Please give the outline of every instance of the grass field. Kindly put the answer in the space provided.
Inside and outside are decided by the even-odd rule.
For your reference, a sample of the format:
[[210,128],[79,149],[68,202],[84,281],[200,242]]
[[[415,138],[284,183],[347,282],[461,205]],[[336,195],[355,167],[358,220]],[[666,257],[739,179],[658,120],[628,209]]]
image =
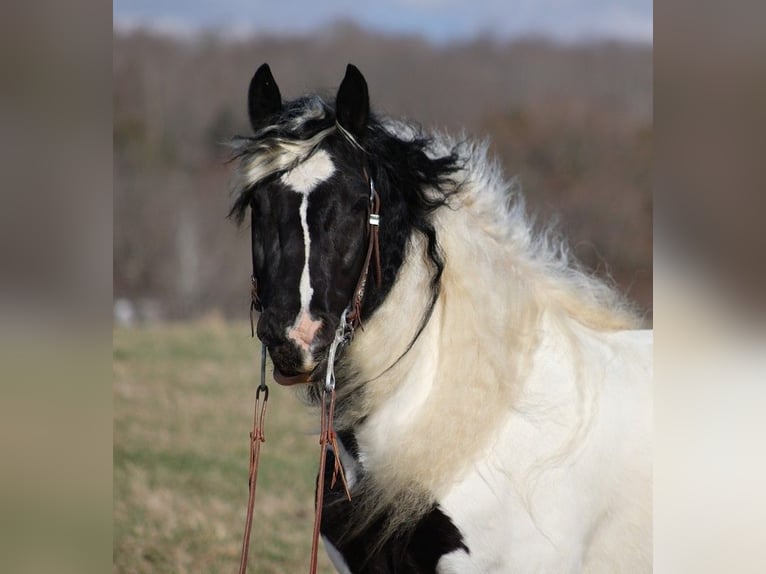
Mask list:
[[[248,443],[258,371],[259,345],[250,338],[249,326],[212,320],[198,323],[114,330],[113,360],[114,436],[114,573],[232,573],[237,571],[247,495]],[[300,573],[308,570],[313,514],[313,492],[319,449],[314,431],[319,427],[314,413],[298,401],[292,392],[273,383],[267,371],[271,392],[266,424],[266,441],[262,449],[251,550],[250,573]],[[335,572],[320,548],[320,572]]]

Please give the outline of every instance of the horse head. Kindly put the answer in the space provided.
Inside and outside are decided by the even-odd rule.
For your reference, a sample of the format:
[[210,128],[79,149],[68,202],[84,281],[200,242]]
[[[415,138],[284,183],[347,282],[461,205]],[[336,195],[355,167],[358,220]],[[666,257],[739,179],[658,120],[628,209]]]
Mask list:
[[348,308],[362,271],[366,254],[371,183],[366,168],[367,157],[358,142],[363,136],[369,116],[369,101],[366,81],[358,69],[350,64],[337,93],[334,109],[319,101],[307,106],[305,101],[283,103],[279,89],[267,64],[263,64],[254,75],[249,86],[248,107],[256,150],[244,165],[245,177],[252,182],[248,197],[251,216],[253,266],[261,308],[256,334],[268,347],[275,369],[275,378],[281,383],[306,382],[321,364],[344,310]]

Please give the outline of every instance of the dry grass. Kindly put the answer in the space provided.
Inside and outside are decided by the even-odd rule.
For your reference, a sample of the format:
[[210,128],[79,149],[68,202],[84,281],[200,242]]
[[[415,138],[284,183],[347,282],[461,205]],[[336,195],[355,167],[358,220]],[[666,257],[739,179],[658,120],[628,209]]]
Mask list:
[[[236,572],[247,497],[248,434],[250,429],[259,355],[257,343],[249,338],[249,326],[210,322],[115,330],[114,340],[114,572],[137,573]],[[251,573],[294,573],[308,570],[313,510],[313,491],[319,448],[313,431],[317,425],[312,414],[287,390],[270,383],[271,394],[262,459],[251,548]],[[334,572],[320,549],[320,572]]]

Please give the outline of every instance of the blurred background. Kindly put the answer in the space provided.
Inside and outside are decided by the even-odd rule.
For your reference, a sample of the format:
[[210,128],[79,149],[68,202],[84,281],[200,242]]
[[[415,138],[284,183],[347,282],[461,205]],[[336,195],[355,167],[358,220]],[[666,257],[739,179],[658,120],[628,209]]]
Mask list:
[[412,119],[427,127],[478,138],[488,138],[508,177],[517,177],[539,221],[557,220],[581,261],[596,273],[609,276],[651,318],[652,290],[652,5],[647,0],[501,3],[402,0],[368,7],[352,2],[288,2],[266,8],[248,2],[116,2],[114,6],[113,98],[114,112],[114,272],[115,318],[120,322],[189,319],[216,312],[227,318],[244,318],[249,300],[248,233],[238,231],[225,219],[232,166],[227,164],[226,140],[236,134],[247,134],[246,93],[251,74],[262,62],[269,62],[285,99],[318,90],[332,98],[348,61],[358,65],[368,79],[373,109],[388,115]]
[[[249,132],[245,97],[252,73],[262,62],[269,62],[285,99],[316,91],[333,98],[347,63],[355,63],[367,77],[373,107],[378,113],[408,118],[430,128],[491,140],[491,151],[503,165],[507,178],[517,177],[538,222],[557,221],[581,261],[592,271],[613,281],[652,320],[652,4],[646,0],[607,2],[597,0],[464,3],[451,0],[401,0],[371,4],[336,0],[325,2],[115,2],[113,50],[114,329],[114,572],[228,572],[236,567],[246,503],[247,443],[257,368],[257,347],[245,322],[249,303],[249,231],[226,220],[233,166],[228,163],[227,139]],[[305,571],[310,547],[317,454],[315,417],[284,388],[273,388],[266,442],[263,450],[252,548],[254,573]],[[322,551],[319,570],[333,572]]]
[[[246,2],[115,2],[114,7],[113,80],[114,204],[114,570],[120,572],[226,572],[236,566],[246,502],[247,444],[257,366],[255,345],[245,323],[249,301],[249,229],[238,230],[226,217],[232,171],[225,142],[235,134],[247,134],[246,92],[253,71],[268,61],[285,99],[316,91],[333,98],[347,63],[356,63],[368,80],[373,108],[379,113],[414,120],[429,128],[491,140],[491,152],[502,163],[507,177],[518,178],[538,222],[557,221],[581,261],[595,273],[614,281],[652,321],[652,5],[645,0],[606,2],[599,0],[465,3],[448,0],[401,0],[362,7],[361,3],[339,0],[328,2],[288,2],[267,6]],[[305,569],[310,548],[314,481],[317,464],[316,419],[283,388],[274,388],[259,481],[252,551],[254,572],[296,572]],[[333,571],[322,551],[320,570]]]
[[[225,221],[228,175],[217,141],[245,128],[244,93],[255,66],[269,59],[287,98],[322,87],[333,94],[348,60],[363,66],[378,110],[480,135],[494,131],[495,149],[510,175],[518,175],[541,220],[556,215],[584,261],[600,272],[607,269],[646,310],[651,300],[656,338],[655,573],[765,572],[766,463],[762,438],[766,433],[766,233],[766,161],[766,3],[749,0],[727,2],[567,0],[355,2],[160,1],[9,0],[0,19],[0,475],[0,572],[233,572],[236,568],[246,496],[247,442],[257,367],[245,317],[248,290],[247,235]],[[315,423],[285,390],[274,387],[253,549],[259,572],[305,572],[316,459]],[[651,225],[627,225],[649,215],[647,171],[651,159],[654,194],[654,291],[638,287],[650,266],[620,267],[619,259],[648,247]],[[228,295],[212,296],[209,263],[219,267]],[[128,324],[113,329],[112,281]],[[182,260],[187,269],[201,269],[183,289],[175,276]],[[199,245],[181,257],[179,233],[195,237]],[[403,73],[414,88],[392,95]],[[634,217],[602,224],[622,209]],[[211,246],[221,251],[210,260],[198,254]],[[470,55],[484,54],[482,61],[465,64]],[[583,193],[597,193],[598,201],[583,201]]]

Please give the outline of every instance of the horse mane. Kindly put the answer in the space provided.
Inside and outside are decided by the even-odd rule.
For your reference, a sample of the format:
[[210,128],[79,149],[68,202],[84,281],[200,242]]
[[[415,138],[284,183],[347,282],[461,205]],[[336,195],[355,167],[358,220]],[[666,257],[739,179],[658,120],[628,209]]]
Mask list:
[[[488,365],[478,374],[458,362],[459,349],[452,349],[452,374],[445,375],[433,400],[432,413],[409,429],[417,437],[439,436],[439,440],[398,444],[396,450],[368,463],[376,466],[357,488],[365,493],[348,532],[353,534],[387,513],[386,526],[380,541],[403,532],[433,506],[435,497],[470,462],[465,455],[490,442],[494,428],[512,408],[527,373],[543,314],[558,323],[577,355],[577,328],[603,332],[634,328],[642,323],[638,314],[610,283],[587,272],[574,260],[565,242],[553,227],[539,228],[529,216],[517,182],[505,179],[498,163],[489,156],[487,143],[423,132],[417,125],[373,116],[358,141],[337,125],[334,107],[315,95],[288,102],[281,113],[252,136],[233,140],[234,159],[239,160],[230,216],[241,224],[257,187],[308,158],[325,141],[366,165],[381,197],[382,212],[380,238],[383,279],[381,289],[369,288],[362,308],[366,327],[338,364],[338,430],[353,430],[395,392],[395,384],[425,356],[440,330],[454,328],[455,317],[465,317],[468,333],[456,333],[464,338],[474,336],[476,346],[495,344],[493,361],[502,366],[503,380]],[[564,452],[570,452],[589,427],[586,415]],[[419,323],[404,333],[395,333],[403,316],[420,317]],[[405,293],[395,285],[404,278],[412,285],[425,287],[428,293]],[[584,404],[588,399],[588,381],[579,376],[576,383]],[[477,420],[470,428],[445,422],[445,412],[461,421]],[[309,400],[317,401],[317,388],[309,387]],[[500,348],[495,333],[507,333]],[[406,312],[393,308],[408,304]],[[470,380],[472,393],[464,392]]]
[[[447,152],[456,158],[457,171],[451,174],[454,186],[441,207],[426,214],[437,241],[434,248],[443,256],[439,297],[433,310],[424,296],[418,298],[412,290],[423,284],[417,267],[429,259],[430,244],[413,240],[407,255],[410,268],[403,268],[398,281],[407,281],[408,293],[392,291],[380,321],[371,321],[363,338],[349,348],[352,357],[340,366],[338,400],[343,407],[337,420],[340,429],[353,430],[394,397],[399,380],[406,379],[440,344],[439,361],[444,363],[428,399],[429,405],[409,427],[408,438],[391,438],[392,448],[376,460],[365,459],[370,471],[356,488],[361,499],[347,535],[352,536],[377,520],[386,520],[380,540],[402,535],[431,509],[445,489],[471,462],[470,454],[491,444],[495,430],[522,394],[544,319],[555,322],[578,361],[580,327],[597,332],[608,332],[639,327],[641,319],[634,309],[608,281],[586,272],[574,258],[554,226],[538,228],[529,216],[518,182],[504,178],[500,165],[488,155],[488,144],[435,134],[426,153],[441,158]],[[575,451],[590,428],[589,413],[596,398],[585,375],[579,373],[574,382],[580,397],[580,421],[567,444],[561,445],[561,459]],[[419,345],[395,345],[396,338],[414,342],[411,332],[403,328],[401,318],[418,314],[426,306],[435,313]],[[405,124],[387,124],[405,142],[418,132]],[[474,349],[483,349],[484,359],[502,366],[473,365]],[[540,468],[560,462],[558,455],[540,463]],[[388,345],[393,348],[382,358],[380,350]],[[444,343],[444,336],[463,343]],[[422,323],[415,333],[418,337],[424,329]]]
[[549,311],[560,314],[588,328],[598,331],[611,331],[639,328],[643,322],[635,306],[616,289],[610,277],[600,277],[586,270],[573,255],[566,240],[555,225],[538,226],[526,209],[526,203],[517,179],[506,179],[500,165],[489,155],[489,141],[455,141],[445,135],[441,137],[443,146],[454,146],[466,167],[461,207],[471,213],[473,222],[505,252],[513,263],[516,274],[525,276],[525,283],[533,285],[538,293],[536,299]]

